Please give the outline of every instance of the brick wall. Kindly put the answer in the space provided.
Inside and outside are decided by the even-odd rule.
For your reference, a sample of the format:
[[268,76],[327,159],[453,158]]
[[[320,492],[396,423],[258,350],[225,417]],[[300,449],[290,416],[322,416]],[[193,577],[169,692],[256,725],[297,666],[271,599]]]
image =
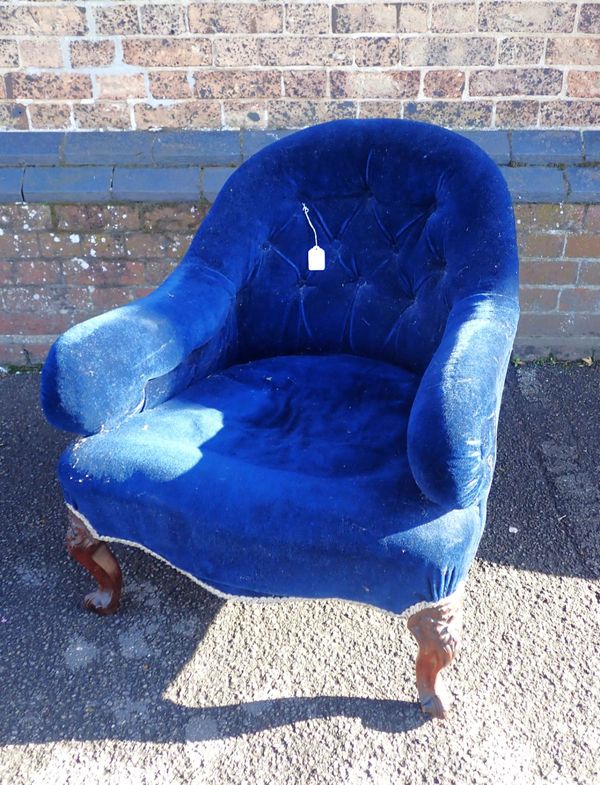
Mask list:
[[[0,363],[19,365],[41,362],[55,336],[77,322],[143,295],[159,284],[183,255],[192,236],[226,178],[240,162],[284,132],[246,130],[241,132],[222,131],[42,134],[20,133],[0,135],[0,203],[0,263]],[[527,359],[553,354],[558,358],[600,357],[600,131],[463,131],[495,159],[509,184],[515,205],[521,264],[521,318],[515,354]]]
[[[54,336],[78,322],[147,293],[160,283],[178,261],[206,210],[192,205],[139,203],[128,205],[14,205],[3,210],[0,219],[0,296],[4,306],[0,313],[0,360],[6,364],[25,365],[42,361]],[[516,207],[521,263],[521,300],[522,312],[516,355],[526,359],[549,355],[572,359],[597,354],[600,342],[600,205],[527,204]]]
[[560,0],[443,2],[439,0],[408,2],[163,2],[92,0],[85,2],[0,2],[0,127],[8,129],[294,128],[332,118],[384,116],[417,118],[457,127],[595,127],[600,121],[600,3],[581,0],[566,3]]

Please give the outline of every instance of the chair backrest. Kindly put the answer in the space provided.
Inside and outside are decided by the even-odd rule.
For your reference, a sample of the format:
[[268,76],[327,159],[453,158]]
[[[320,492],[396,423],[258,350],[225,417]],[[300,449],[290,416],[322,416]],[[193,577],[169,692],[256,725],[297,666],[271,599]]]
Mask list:
[[[494,162],[477,146],[461,135],[436,127],[404,120],[339,120],[294,133],[264,148],[238,169],[227,182],[198,233],[188,253],[189,260],[220,271],[237,290],[237,324],[240,360],[279,354],[345,352],[390,361],[418,371],[425,369],[442,337],[449,312],[456,301],[473,294],[494,292],[516,297],[518,267],[511,200],[504,179]],[[315,240],[302,206],[307,206],[326,260],[325,270],[308,272],[307,255]]]

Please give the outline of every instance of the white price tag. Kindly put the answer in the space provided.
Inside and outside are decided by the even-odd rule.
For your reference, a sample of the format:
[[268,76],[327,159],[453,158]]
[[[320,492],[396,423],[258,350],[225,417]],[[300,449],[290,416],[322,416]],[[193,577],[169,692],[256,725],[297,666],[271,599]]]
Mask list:
[[308,271],[321,271],[325,269],[325,254],[324,249],[316,245],[310,249],[308,253]]
[[302,208],[308,223],[314,235],[315,245],[308,251],[308,271],[323,271],[325,268],[325,251],[318,244],[318,239],[316,230],[309,216],[309,208],[302,202]]

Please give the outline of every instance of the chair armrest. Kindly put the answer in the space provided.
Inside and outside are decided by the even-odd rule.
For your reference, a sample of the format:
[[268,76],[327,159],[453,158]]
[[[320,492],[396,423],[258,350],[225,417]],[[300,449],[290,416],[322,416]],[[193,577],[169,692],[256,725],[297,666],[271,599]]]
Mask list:
[[408,458],[415,481],[425,495],[438,504],[455,508],[465,508],[477,502],[490,486],[494,469],[497,424],[505,376],[518,320],[519,309],[516,298],[492,294],[470,296],[458,302],[451,311],[442,341],[424,374],[412,406],[408,427]]
[[[202,346],[219,334],[231,311],[236,292],[222,274],[190,262],[182,264],[159,288],[145,298],[88,320],[71,328],[54,343],[43,368],[41,386],[41,404],[47,419],[54,425],[66,430],[86,435],[98,432],[103,426],[112,424],[143,407],[147,381],[167,373],[178,366],[193,350]],[[229,332],[221,331],[225,341]]]

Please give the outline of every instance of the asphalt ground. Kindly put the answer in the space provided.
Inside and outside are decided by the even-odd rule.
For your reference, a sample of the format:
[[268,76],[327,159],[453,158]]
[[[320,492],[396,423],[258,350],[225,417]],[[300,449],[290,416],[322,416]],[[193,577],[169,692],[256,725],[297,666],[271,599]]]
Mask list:
[[393,784],[593,785],[600,782],[600,682],[597,674],[600,646],[600,367],[543,364],[510,368],[500,422],[498,466],[489,504],[488,524],[467,588],[464,645],[446,677],[456,701],[449,721],[427,721],[417,707],[413,673],[415,645],[402,620],[369,608],[335,601],[260,605],[220,600],[142,551],[115,545],[126,578],[122,608],[116,616],[101,619],[83,610],[81,600],[92,584],[87,573],[69,558],[64,548],[65,514],[55,476],[56,459],[71,437],[47,426],[38,407],[37,373],[0,377],[0,777],[1,785],[142,784],[262,785]]

